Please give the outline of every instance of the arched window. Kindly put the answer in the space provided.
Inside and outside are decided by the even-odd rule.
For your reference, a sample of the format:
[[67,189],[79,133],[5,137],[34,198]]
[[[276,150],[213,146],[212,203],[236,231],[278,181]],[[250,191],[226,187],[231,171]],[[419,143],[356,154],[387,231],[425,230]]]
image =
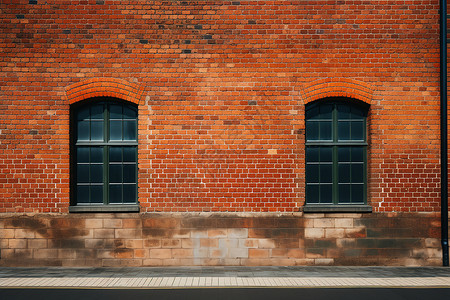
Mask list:
[[71,126],[72,134],[72,170],[71,174],[72,190],[72,204],[71,211],[134,211],[138,209],[137,204],[137,107],[132,104],[108,98],[100,98],[73,107],[72,112]]
[[352,206],[363,211],[371,210],[365,205],[367,201],[367,126],[366,122],[368,107],[341,100],[335,100],[314,102],[306,106],[306,202],[305,211],[311,211],[320,207],[333,209],[339,206],[345,210]]

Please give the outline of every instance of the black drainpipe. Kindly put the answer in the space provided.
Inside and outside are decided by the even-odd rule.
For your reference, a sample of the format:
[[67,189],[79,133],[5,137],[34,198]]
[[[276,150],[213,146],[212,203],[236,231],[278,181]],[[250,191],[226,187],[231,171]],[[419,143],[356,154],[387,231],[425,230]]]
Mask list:
[[447,121],[447,40],[447,0],[440,0],[440,103],[441,107],[440,116],[441,154],[441,239],[443,258],[443,266],[449,266],[449,254],[448,231],[448,159],[447,152],[448,144]]

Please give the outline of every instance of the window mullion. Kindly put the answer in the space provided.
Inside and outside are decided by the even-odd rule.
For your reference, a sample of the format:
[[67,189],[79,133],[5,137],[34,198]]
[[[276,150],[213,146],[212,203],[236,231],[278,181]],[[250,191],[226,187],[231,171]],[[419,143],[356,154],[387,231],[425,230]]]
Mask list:
[[104,130],[104,142],[106,143],[104,147],[103,146],[104,168],[104,172],[103,183],[104,181],[103,193],[104,197],[103,202],[105,205],[109,204],[109,200],[108,202],[109,196],[109,147],[108,143],[109,139],[109,104],[105,102],[104,111],[104,119],[105,123]]
[[333,141],[332,152],[332,200],[333,204],[338,204],[338,176],[337,151],[338,131],[337,108],[336,104],[333,104],[332,117],[332,139]]

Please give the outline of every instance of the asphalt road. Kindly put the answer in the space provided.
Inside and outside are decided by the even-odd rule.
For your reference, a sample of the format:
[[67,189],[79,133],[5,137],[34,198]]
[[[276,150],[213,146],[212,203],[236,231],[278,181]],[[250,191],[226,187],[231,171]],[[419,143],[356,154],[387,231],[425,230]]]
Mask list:
[[319,300],[348,300],[352,299],[365,300],[388,300],[409,299],[432,300],[436,299],[445,300],[450,299],[450,288],[337,288],[246,288],[219,288],[183,289],[71,289],[0,289],[0,300],[41,300],[70,300],[74,299],[79,300],[104,300],[137,300],[144,299],[149,300],[153,299],[158,300],[219,300],[224,299],[241,300],[245,299],[266,300],[280,299],[285,300],[293,299],[298,300],[308,299]]

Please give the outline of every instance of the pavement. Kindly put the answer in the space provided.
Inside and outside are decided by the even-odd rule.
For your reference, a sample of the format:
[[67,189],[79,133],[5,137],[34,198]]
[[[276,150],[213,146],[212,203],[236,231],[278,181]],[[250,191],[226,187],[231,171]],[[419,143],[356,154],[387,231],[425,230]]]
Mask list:
[[166,289],[207,288],[259,288],[263,287],[308,288],[433,288],[450,288],[450,267],[319,267],[305,266],[303,267],[170,267],[110,268],[66,268],[56,267],[34,268],[24,268],[0,267],[0,289],[25,288],[117,289]]

